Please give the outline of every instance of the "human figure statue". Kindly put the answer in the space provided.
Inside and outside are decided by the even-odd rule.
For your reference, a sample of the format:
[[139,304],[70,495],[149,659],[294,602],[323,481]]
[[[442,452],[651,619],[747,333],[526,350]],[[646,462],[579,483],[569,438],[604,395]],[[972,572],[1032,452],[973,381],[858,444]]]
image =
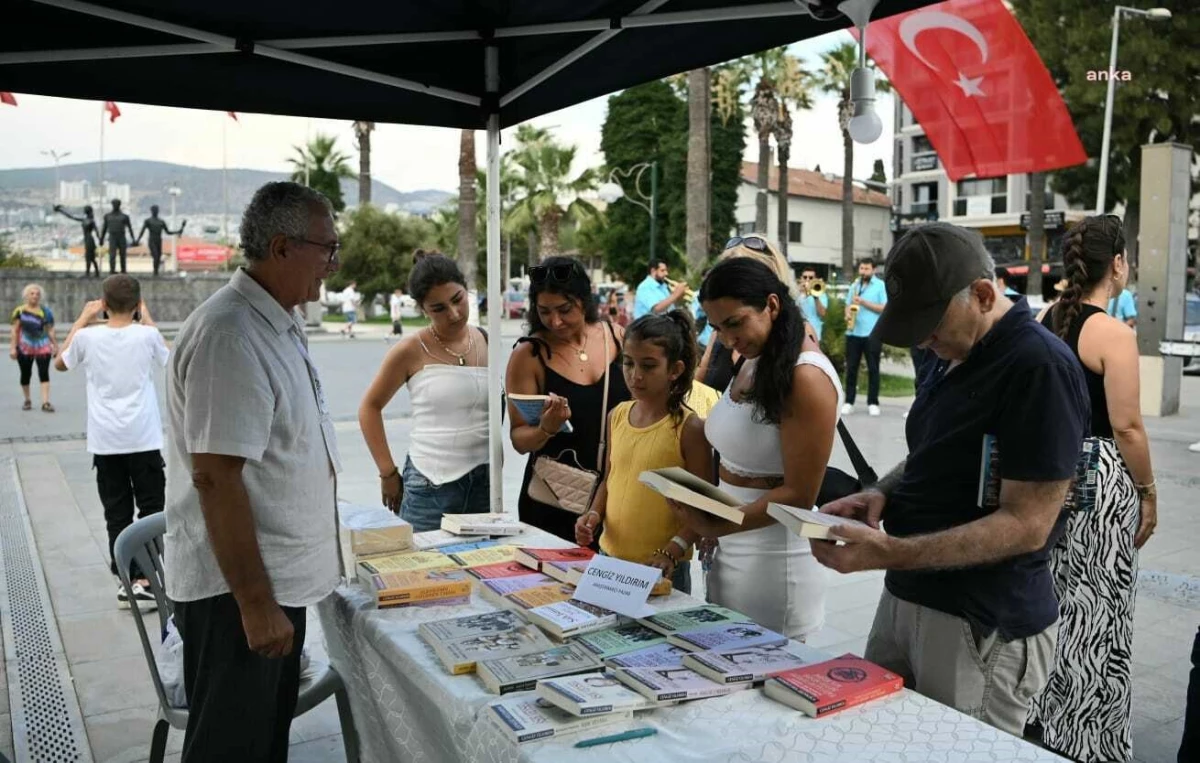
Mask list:
[[121,273],[126,273],[126,261],[128,242],[124,232],[128,230],[130,239],[134,238],[134,234],[129,216],[121,211],[121,203],[119,199],[112,199],[112,212],[105,215],[98,242],[103,245],[107,233],[109,240],[109,252],[110,274],[115,274],[117,257],[119,252]]
[[93,267],[95,271],[95,276],[100,278],[100,270],[96,253],[97,243],[96,239],[97,229],[92,206],[88,205],[83,208],[83,217],[78,217],[68,212],[60,205],[55,205],[53,210],[73,220],[82,224],[82,231],[84,240],[86,276],[90,277]]
[[142,228],[134,242],[135,247],[139,244],[143,235],[149,230],[148,246],[153,262],[153,272],[156,277],[159,273],[162,257],[162,236],[164,232],[170,235],[181,235],[186,225],[186,219],[181,223],[178,231],[171,231],[164,220],[158,217],[160,208],[156,205],[151,205],[151,216],[144,221]]

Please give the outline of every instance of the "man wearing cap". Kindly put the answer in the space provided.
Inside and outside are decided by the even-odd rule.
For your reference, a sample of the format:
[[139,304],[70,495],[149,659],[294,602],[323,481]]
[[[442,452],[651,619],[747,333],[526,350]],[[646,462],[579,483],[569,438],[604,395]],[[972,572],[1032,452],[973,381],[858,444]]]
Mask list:
[[[873,336],[890,345],[930,348],[938,359],[924,375],[906,429],[909,456],[874,487],[822,507],[823,512],[862,520],[870,526],[849,526],[836,530],[845,545],[813,540],[813,556],[840,573],[869,569],[887,569],[884,588],[864,656],[903,676],[910,688],[1015,735],[1022,735],[1030,699],[1044,686],[1054,651],[1059,610],[1046,560],[1062,525],[1060,515],[1090,417],[1089,400],[1080,365],[1065,344],[1036,322],[1024,299],[1009,301],[994,284],[994,265],[977,234],[948,224],[932,223],[909,230],[889,252],[885,281],[889,299]],[[997,456],[987,459],[991,479],[981,479],[983,453],[994,445]]]

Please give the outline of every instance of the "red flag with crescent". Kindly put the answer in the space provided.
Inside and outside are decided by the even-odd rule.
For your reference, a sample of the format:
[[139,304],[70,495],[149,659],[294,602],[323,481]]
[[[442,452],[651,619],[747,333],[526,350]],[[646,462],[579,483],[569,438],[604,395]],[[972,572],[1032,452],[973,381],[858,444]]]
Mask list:
[[0,92],[0,103],[1,103],[13,106],[17,106],[17,102],[14,96],[11,92]]
[[117,118],[121,116],[121,111],[115,102],[111,101],[106,101],[104,104],[104,108],[108,113],[110,122],[115,122]]
[[1001,0],[951,0],[870,23],[866,33],[868,53],[885,73],[934,147],[951,181],[968,176],[991,177],[1058,169],[1085,163],[1087,156],[1056,85],[1021,26]]

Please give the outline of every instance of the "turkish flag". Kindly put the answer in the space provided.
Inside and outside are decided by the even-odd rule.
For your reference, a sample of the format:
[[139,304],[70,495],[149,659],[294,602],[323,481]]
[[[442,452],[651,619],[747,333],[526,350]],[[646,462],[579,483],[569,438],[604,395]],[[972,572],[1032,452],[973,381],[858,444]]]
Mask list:
[[7,104],[13,106],[17,106],[17,102],[15,98],[11,92],[4,92],[0,91],[0,103]]
[[1001,0],[951,0],[870,23],[867,29],[867,51],[887,76],[930,140],[951,180],[955,181],[970,175],[983,178],[1051,170],[1085,163],[1087,156],[1056,85],[1021,26]]
[[227,111],[228,116],[232,118],[235,122],[239,121],[236,112],[231,111]]
[[110,122],[115,122],[117,118],[121,116],[121,111],[115,102],[109,101],[104,102],[104,108],[109,114]]

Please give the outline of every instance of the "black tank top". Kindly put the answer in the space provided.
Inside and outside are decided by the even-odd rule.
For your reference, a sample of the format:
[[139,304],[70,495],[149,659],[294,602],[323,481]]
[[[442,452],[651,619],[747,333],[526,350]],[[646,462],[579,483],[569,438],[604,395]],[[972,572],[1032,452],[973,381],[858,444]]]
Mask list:
[[[1103,375],[1095,373],[1085,365],[1080,357],[1078,344],[1083,325],[1093,316],[1107,312],[1096,306],[1084,303],[1080,305],[1080,312],[1069,327],[1064,340],[1079,360],[1084,374],[1091,405],[1091,436],[1113,438],[1113,431],[1109,416]],[[1061,306],[1056,304],[1043,316],[1042,325],[1054,332],[1054,316]]]

